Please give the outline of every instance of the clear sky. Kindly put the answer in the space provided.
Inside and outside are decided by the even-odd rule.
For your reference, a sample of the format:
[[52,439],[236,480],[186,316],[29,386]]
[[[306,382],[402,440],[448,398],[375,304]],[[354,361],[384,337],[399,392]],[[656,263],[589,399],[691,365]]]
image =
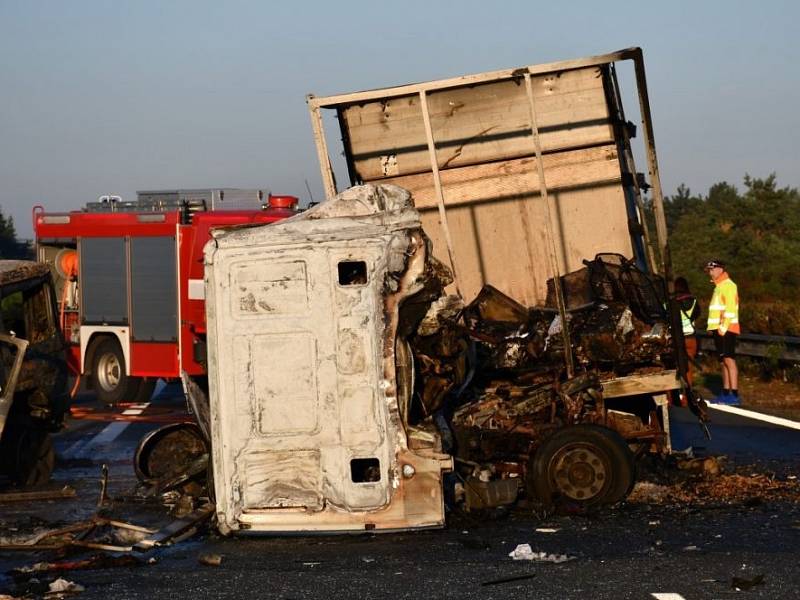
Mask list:
[[305,99],[307,93],[326,95],[604,53],[638,44],[644,49],[664,192],[671,195],[681,182],[700,193],[719,180],[740,184],[745,173],[760,177],[776,171],[779,184],[800,187],[800,3],[787,1],[631,2],[510,1],[292,2],[249,1],[0,0],[0,207],[14,217],[20,236],[31,237],[30,208],[37,203],[51,210],[77,209],[102,194],[115,193],[131,200],[138,189],[224,187],[252,187],[297,195],[307,202],[306,178],[318,200],[323,195]]

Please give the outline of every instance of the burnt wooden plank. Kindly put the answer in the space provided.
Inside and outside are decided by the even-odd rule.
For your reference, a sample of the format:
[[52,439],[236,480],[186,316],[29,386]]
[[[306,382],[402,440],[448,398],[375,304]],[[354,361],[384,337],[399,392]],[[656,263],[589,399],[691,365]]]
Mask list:
[[675,370],[667,370],[658,373],[642,375],[635,375],[618,378],[602,382],[603,388],[603,396],[609,398],[641,394],[663,394],[665,390],[672,389],[676,389],[679,385]]
[[210,503],[206,503],[185,517],[177,519],[165,527],[134,545],[133,549],[139,551],[147,551],[155,547],[165,545],[178,538],[183,534],[202,523],[211,517],[214,512],[214,505]]

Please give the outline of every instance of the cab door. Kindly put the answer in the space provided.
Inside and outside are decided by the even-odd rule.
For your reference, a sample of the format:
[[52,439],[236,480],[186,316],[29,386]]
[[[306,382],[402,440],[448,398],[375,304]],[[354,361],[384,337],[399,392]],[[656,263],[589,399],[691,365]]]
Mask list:
[[384,281],[384,243],[380,240],[350,240],[226,252],[217,251],[208,288],[214,296],[208,302],[212,430],[218,507],[228,514],[288,510],[322,511],[328,505],[348,510],[371,510],[388,504],[390,496],[389,471],[395,444],[388,434],[388,413],[381,391],[382,369],[382,292]]

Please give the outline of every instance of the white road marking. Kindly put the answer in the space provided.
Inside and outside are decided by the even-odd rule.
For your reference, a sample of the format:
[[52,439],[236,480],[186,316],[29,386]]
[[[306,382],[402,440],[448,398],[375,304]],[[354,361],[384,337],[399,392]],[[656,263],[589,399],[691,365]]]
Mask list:
[[140,415],[148,407],[150,403],[146,402],[148,403],[136,404],[131,405],[131,408],[127,409],[120,414],[125,415]]
[[[90,458],[95,449],[103,445],[111,444],[131,423],[130,421],[115,421],[110,423],[94,437],[89,439],[82,439],[77,441],[68,448],[63,454],[63,458],[68,459],[73,459]],[[120,414],[127,416],[134,416],[142,414],[150,404],[150,402],[132,405]],[[153,398],[162,393],[166,385],[164,379],[159,379],[154,390]]]
[[682,595],[675,593],[652,593],[651,595],[657,600],[686,600]]
[[739,415],[744,417],[769,423],[789,428],[800,430],[800,422],[795,421],[788,419],[765,414],[737,407],[711,403],[708,403],[708,407],[720,411]]
[[159,396],[166,386],[167,385],[164,379],[159,379],[156,384],[152,398]]
[[[67,449],[63,454],[64,459],[76,459],[89,458],[98,447],[109,444],[115,440],[131,423],[131,421],[115,421],[110,423],[94,437],[88,440],[79,440]],[[133,416],[142,414],[145,409],[151,404],[147,403],[135,404],[121,413],[123,415]]]
[[89,449],[112,442],[130,425],[130,421],[115,421],[110,423],[87,443],[86,448]]

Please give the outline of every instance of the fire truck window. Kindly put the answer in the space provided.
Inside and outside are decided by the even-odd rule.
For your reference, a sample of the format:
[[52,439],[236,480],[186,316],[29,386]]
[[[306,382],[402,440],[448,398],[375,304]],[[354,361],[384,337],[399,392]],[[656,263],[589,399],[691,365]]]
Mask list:
[[343,261],[338,263],[338,283],[343,286],[362,285],[367,283],[367,269],[365,261]]
[[2,298],[0,302],[0,312],[2,312],[2,332],[8,334],[14,332],[18,338],[27,339],[23,307],[23,295],[22,291],[18,291]]
[[55,332],[54,327],[54,320],[51,313],[48,290],[47,286],[41,285],[32,290],[28,290],[24,296],[24,302],[25,324],[29,343],[34,344],[46,340],[53,336]]

